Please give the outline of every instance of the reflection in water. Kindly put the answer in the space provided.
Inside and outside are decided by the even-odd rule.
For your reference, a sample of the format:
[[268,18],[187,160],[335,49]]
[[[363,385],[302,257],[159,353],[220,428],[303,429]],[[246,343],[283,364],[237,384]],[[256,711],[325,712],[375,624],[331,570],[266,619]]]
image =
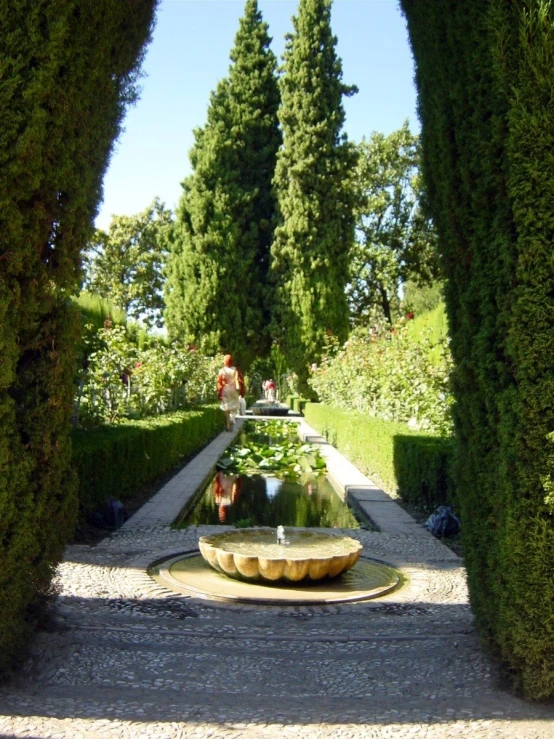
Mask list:
[[242,485],[242,478],[238,475],[226,475],[221,472],[218,472],[213,483],[213,498],[218,509],[218,515],[219,521],[223,524],[227,522],[227,514],[230,507],[238,501]]
[[312,477],[300,483],[259,475],[247,476],[225,474],[219,471],[188,513],[177,525],[181,526],[224,523],[232,525],[238,521],[246,521],[253,526],[278,526],[359,528],[357,521],[325,477]]

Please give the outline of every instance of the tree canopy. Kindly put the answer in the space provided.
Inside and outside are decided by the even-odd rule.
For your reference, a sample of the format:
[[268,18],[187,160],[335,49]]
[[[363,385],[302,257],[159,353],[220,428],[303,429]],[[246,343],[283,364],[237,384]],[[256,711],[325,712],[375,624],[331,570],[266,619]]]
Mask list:
[[364,139],[358,146],[358,162],[355,179],[357,195],[355,211],[356,225],[356,239],[352,252],[348,296],[353,323],[366,320],[372,307],[379,306],[388,321],[392,322],[391,303],[398,297],[400,285],[410,279],[428,284],[438,273],[438,258],[436,252],[436,235],[430,219],[426,217],[423,205],[422,179],[419,170],[419,147],[418,136],[411,134],[407,121],[402,128],[386,136],[375,131],[368,140]]
[[231,64],[228,77],[221,81],[211,96],[206,125],[195,132],[195,143],[190,156],[194,173],[184,181],[168,274],[166,322],[171,336],[184,338],[209,352],[231,351],[245,368],[254,357],[266,353],[269,345],[268,331],[269,307],[266,287],[270,245],[273,232],[275,206],[271,183],[281,139],[277,117],[279,98],[276,76],[276,59],[270,48],[270,38],[256,0],[247,0],[231,54]]
[[171,211],[157,197],[148,208],[134,216],[113,216],[108,231],[97,230],[89,244],[84,260],[86,289],[104,298],[108,298],[117,306],[125,310],[127,316],[142,321],[148,325],[162,326],[163,292],[165,277],[164,272],[170,245],[173,224]]
[[280,81],[282,103],[279,110],[284,146],[279,152],[275,176],[275,186],[278,200],[279,222],[272,247],[271,277],[274,287],[274,303],[271,335],[282,348],[291,367],[305,378],[307,365],[318,358],[327,331],[344,340],[348,330],[348,313],[345,292],[348,275],[349,257],[353,239],[353,194],[351,176],[355,163],[355,153],[343,130],[345,116],[342,102],[343,96],[353,94],[357,89],[343,84],[341,62],[336,53],[336,40],[331,29],[331,0],[301,0],[297,16],[293,18],[294,30],[287,41]]

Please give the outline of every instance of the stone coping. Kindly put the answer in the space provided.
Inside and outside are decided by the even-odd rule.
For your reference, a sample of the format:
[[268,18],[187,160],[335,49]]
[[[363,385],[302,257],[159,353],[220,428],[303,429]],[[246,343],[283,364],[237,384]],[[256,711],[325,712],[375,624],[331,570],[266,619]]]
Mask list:
[[[298,426],[298,435],[305,441],[318,445],[327,465],[328,476],[341,498],[346,501],[362,516],[384,533],[407,535],[440,543],[408,514],[392,497],[380,488],[310,426],[302,417],[289,419]],[[170,525],[186,505],[205,484],[213,473],[217,461],[226,448],[236,439],[244,423],[244,417],[238,417],[233,432],[223,432],[205,447],[128,520],[122,527],[124,531],[151,526]],[[458,556],[441,543],[445,559],[459,560]],[[264,420],[263,416],[255,420]]]

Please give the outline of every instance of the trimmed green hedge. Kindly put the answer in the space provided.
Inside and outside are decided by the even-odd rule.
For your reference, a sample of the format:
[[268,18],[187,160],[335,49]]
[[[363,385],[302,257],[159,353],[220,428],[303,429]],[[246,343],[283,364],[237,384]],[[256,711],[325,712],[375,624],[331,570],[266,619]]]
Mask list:
[[378,478],[384,489],[390,492],[397,491],[404,499],[430,510],[439,505],[453,503],[454,488],[450,471],[455,448],[453,439],[429,435],[410,430],[405,424],[389,422],[352,411],[330,407],[323,404],[307,403],[304,410],[306,420],[364,472]]
[[430,512],[442,505],[448,504],[456,507],[454,482],[452,474],[452,469],[455,451],[455,439],[437,436],[401,435],[394,434],[393,442],[394,470],[399,494],[405,500],[413,503]]
[[1,237],[0,296],[0,677],[24,657],[32,629],[52,591],[51,580],[73,530],[77,508],[76,485],[71,469],[70,427],[75,371],[74,351],[78,344],[77,315],[70,299],[77,291],[81,276],[80,252],[88,242],[102,196],[102,180],[127,106],[138,98],[137,80],[141,61],[152,30],[156,0],[130,0],[126,2],[65,0],[16,0],[0,3],[0,51],[2,83],[0,87],[0,229]]
[[287,404],[290,409],[298,412],[303,413],[306,403],[310,402],[309,399],[305,398],[301,396],[293,395],[287,396]]
[[107,426],[92,430],[76,430],[73,435],[73,465],[79,479],[79,498],[80,514],[84,516],[104,504],[108,497],[112,496],[122,501],[142,485],[149,483],[169,470],[182,459],[197,452],[223,429],[224,417],[216,405],[200,407],[154,418],[135,421],[128,421],[115,426]]
[[554,476],[550,436],[554,429],[554,181],[554,6],[553,2],[488,0],[476,3],[441,0],[402,0],[415,60],[422,131],[422,166],[430,213],[438,231],[453,361],[454,422],[457,442],[456,487],[464,526],[462,532],[470,600],[480,634],[500,657],[514,686],[530,699],[554,697],[554,510],[549,492]]

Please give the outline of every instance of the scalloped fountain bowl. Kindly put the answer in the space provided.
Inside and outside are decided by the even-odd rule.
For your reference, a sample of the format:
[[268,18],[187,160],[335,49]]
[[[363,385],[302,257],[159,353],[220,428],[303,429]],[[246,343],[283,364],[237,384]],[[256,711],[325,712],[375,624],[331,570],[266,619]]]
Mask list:
[[362,547],[360,542],[350,537],[310,531],[287,529],[286,533],[288,544],[277,544],[275,529],[267,528],[244,529],[200,537],[199,546],[202,556],[212,568],[232,578],[254,582],[278,583],[283,582],[316,582],[324,579],[337,577],[353,567],[361,557]]

